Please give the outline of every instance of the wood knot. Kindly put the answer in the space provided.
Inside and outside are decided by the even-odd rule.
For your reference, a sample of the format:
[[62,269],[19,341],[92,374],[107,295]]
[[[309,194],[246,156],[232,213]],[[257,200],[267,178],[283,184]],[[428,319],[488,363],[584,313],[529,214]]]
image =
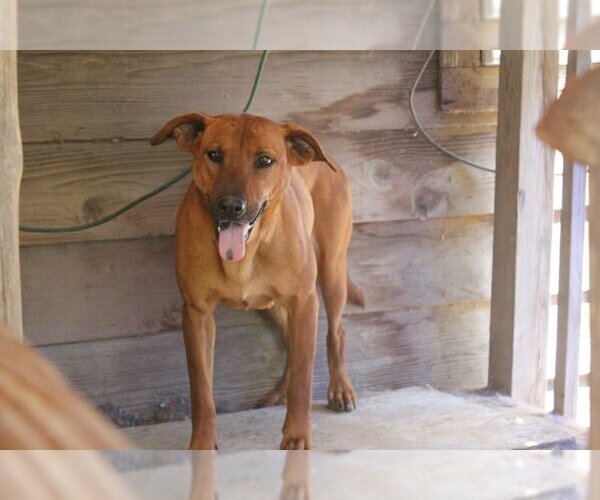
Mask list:
[[108,201],[106,197],[98,196],[88,197],[83,203],[82,206],[82,212],[83,218],[85,222],[91,222],[97,220],[103,216],[105,211],[103,207],[105,206]]
[[415,195],[413,203],[413,209],[415,216],[421,219],[427,219],[434,210],[439,207],[443,200],[443,195],[440,193],[429,188],[423,188]]

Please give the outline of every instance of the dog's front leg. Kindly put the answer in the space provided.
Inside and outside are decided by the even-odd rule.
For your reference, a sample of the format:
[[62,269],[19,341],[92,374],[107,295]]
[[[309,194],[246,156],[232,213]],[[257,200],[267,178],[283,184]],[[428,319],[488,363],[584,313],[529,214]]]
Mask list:
[[213,382],[213,359],[216,329],[213,315],[214,307],[196,307],[186,303],[184,307],[183,320],[183,327],[191,393],[192,413],[192,436],[189,448],[196,450],[213,450],[217,448],[216,414],[212,388]]
[[296,499],[311,500],[313,497],[312,492],[311,469],[311,460],[310,451],[287,451],[282,477],[283,482],[280,494],[280,500]]
[[196,451],[192,453],[192,483],[189,498],[189,500],[218,500],[218,494],[217,459],[217,451]]
[[288,303],[289,341],[289,360],[290,378],[287,397],[288,405],[283,431],[283,437],[280,448],[290,450],[310,449],[312,444],[311,423],[312,382],[316,343],[318,314],[318,299],[315,289],[309,293],[299,297],[295,297]]

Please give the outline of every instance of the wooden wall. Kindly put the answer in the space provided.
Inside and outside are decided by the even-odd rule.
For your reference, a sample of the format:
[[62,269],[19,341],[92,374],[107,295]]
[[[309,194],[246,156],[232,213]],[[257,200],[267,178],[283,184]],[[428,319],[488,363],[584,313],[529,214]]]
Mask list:
[[[423,52],[272,52],[253,112],[281,120],[294,120],[313,130],[350,175],[354,199],[355,230],[350,252],[350,272],[367,293],[367,309],[348,308],[346,316],[350,372],[359,392],[425,383],[448,389],[485,386],[487,369],[494,177],[454,162],[430,146],[415,130],[407,106],[408,92],[427,55]],[[20,52],[19,57],[20,101],[25,160],[20,216],[23,224],[56,226],[90,221],[112,210],[187,167],[189,159],[171,144],[151,149],[147,140],[169,117],[195,109],[215,113],[238,110],[244,105],[258,60],[257,54],[217,52]],[[22,260],[25,336],[61,368],[73,383],[125,424],[179,417],[187,410],[187,376],[180,327],[180,300],[173,273],[173,231],[176,208],[186,187],[187,180],[110,224],[88,232],[56,236],[22,235]],[[219,310],[215,388],[219,411],[230,411],[251,407],[276,383],[284,363],[278,333],[258,314],[223,309]],[[494,115],[489,113],[441,113],[438,104],[437,61],[426,73],[416,99],[420,114],[433,135],[454,151],[493,167],[495,142]],[[327,382],[324,321],[320,324],[315,396],[323,399]],[[479,75],[474,67],[470,82]]]
[[[261,0],[178,0],[176,4],[169,2],[148,2],[144,0],[63,0],[51,3],[45,0],[19,0],[19,47],[26,49],[124,49],[249,50],[253,45],[261,4]],[[323,0],[308,2],[301,0],[279,0],[269,2],[265,19],[265,27],[259,39],[259,48],[267,47],[280,50],[391,49],[438,46],[437,8],[426,18],[430,2],[409,0]]]

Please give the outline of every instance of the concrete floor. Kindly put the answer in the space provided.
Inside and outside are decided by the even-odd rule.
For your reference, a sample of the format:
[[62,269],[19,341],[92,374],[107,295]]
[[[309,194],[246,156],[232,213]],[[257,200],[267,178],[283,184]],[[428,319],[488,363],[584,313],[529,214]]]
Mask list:
[[[315,449],[322,450],[499,450],[534,448],[585,448],[585,431],[581,428],[528,406],[517,405],[508,398],[476,394],[446,393],[427,388],[416,387],[360,396],[358,410],[350,413],[338,414],[329,411],[321,401],[313,405],[313,444]],[[282,406],[222,415],[218,416],[219,450],[277,450],[281,435],[280,431],[285,410]],[[165,450],[184,449],[187,445],[191,430],[190,421],[184,421],[124,429],[130,437],[141,449]]]
[[[260,499],[381,499],[414,499],[481,500],[488,499],[583,500],[587,495],[591,453],[586,451],[393,451],[303,452],[255,451],[212,454],[208,452],[182,452],[180,457],[170,456],[170,461],[148,467],[148,461],[161,460],[161,455],[169,452],[137,452],[146,455],[146,466],[122,470],[121,476],[139,499],[177,499],[212,500],[219,498],[247,500]],[[121,456],[119,461],[127,460],[128,456]],[[191,487],[194,476],[196,488]]]

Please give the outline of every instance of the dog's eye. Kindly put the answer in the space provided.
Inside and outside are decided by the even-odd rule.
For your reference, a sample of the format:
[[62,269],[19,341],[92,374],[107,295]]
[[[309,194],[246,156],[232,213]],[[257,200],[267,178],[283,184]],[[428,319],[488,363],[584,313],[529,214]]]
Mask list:
[[270,167],[275,163],[274,159],[266,155],[260,155],[257,160],[257,167],[260,168],[266,168]]
[[223,157],[221,152],[217,150],[210,150],[206,152],[206,155],[213,163],[220,164],[223,162]]

